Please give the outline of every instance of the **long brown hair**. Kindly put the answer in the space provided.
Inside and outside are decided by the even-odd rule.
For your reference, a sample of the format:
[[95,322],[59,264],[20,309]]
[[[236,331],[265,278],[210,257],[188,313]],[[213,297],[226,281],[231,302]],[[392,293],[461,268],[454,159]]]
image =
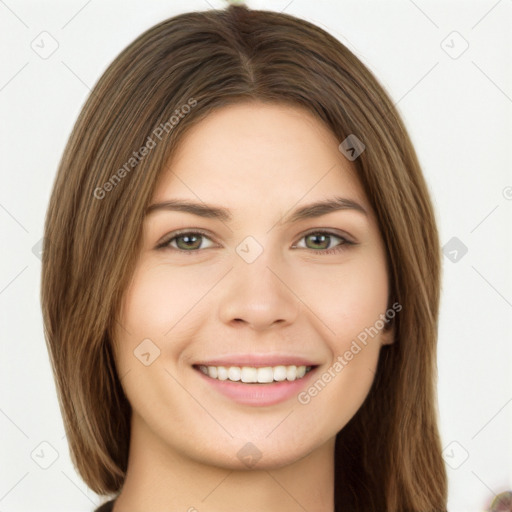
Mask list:
[[119,493],[127,470],[131,409],[120,384],[123,376],[117,374],[111,346],[116,317],[140,247],[143,216],[162,168],[187,130],[219,106],[245,101],[286,103],[307,108],[329,127],[340,142],[352,133],[367,146],[354,163],[361,183],[375,212],[387,250],[390,273],[390,305],[396,301],[403,307],[395,319],[395,343],[382,347],[376,376],[368,397],[351,421],[338,433],[336,441],[335,490],[336,510],[379,511],[446,511],[447,482],[437,423],[436,357],[441,261],[435,216],[418,160],[405,128],[390,98],[367,68],[344,45],[319,27],[290,15],[232,5],[225,9],[183,14],[164,21],[142,34],[113,61],[94,87],[76,123],[60,163],[46,217],[41,296],[45,331],[73,463],[89,487],[98,494]]

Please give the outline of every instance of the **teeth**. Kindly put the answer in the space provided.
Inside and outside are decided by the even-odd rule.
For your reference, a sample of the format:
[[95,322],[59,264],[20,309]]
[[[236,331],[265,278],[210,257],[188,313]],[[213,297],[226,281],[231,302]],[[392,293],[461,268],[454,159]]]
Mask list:
[[228,380],[236,382],[253,383],[267,383],[285,381],[293,381],[301,378],[313,368],[311,367],[290,365],[288,366],[281,365],[273,367],[239,367],[233,366],[229,367],[217,366],[208,366],[200,365],[199,370],[209,377],[223,381]]
[[241,369],[238,367],[230,367],[228,370],[228,379],[232,381],[240,381],[241,379]]

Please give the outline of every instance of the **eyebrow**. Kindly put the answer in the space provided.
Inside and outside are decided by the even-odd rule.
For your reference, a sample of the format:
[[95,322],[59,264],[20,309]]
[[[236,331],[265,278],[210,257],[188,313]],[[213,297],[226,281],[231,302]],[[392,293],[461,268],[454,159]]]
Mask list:
[[[340,197],[335,197],[330,199],[314,202],[298,208],[282,219],[279,223],[283,225],[290,224],[301,220],[318,217],[335,211],[346,210],[352,210],[363,214],[367,217],[368,213],[362,205],[351,199]],[[146,211],[146,216],[156,211],[180,211],[196,215],[202,217],[216,219],[225,222],[229,222],[233,219],[230,210],[223,207],[194,202],[189,200],[177,199],[173,199],[150,205]]]

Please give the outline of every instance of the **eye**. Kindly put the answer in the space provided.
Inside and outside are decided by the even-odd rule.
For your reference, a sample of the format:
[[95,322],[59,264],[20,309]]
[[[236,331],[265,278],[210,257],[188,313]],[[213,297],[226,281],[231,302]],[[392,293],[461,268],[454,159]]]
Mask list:
[[202,241],[206,239],[211,241],[209,237],[204,233],[199,231],[183,231],[172,233],[161,242],[157,247],[157,249],[166,248],[183,252],[197,252],[198,249],[204,249]]
[[[156,249],[168,249],[184,253],[197,253],[201,249],[206,249],[215,246],[208,235],[200,231],[183,231],[185,230],[169,234],[161,243],[157,245]],[[293,248],[305,248],[305,249],[321,255],[334,254],[346,249],[350,245],[355,245],[355,243],[340,235],[327,231],[313,231],[303,236],[300,240],[306,240],[306,244],[293,246]],[[340,241],[337,246],[331,247],[334,238]],[[203,240],[209,240],[211,245],[204,247]]]
[[[350,241],[344,237],[335,234],[328,231],[313,231],[303,236],[300,240],[306,240],[305,248],[321,255],[334,254],[346,249],[350,245],[355,245],[355,243]],[[337,239],[341,242],[333,248],[330,247],[333,239]],[[308,241],[312,241],[313,247],[308,247]],[[294,247],[304,248],[304,245],[300,246],[298,245]]]

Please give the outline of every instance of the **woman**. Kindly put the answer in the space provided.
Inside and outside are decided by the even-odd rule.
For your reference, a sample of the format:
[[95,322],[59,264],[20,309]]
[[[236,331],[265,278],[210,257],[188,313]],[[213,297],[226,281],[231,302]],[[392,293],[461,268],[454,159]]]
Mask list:
[[43,258],[42,301],[46,333],[74,465],[92,491],[114,498],[98,511],[177,510],[446,511],[447,486],[436,416],[435,370],[440,280],[440,252],[434,212],[415,152],[392,101],[365,66],[340,42],[313,24],[285,14],[231,6],[225,10],[189,13],[166,20],[141,35],[115,59],[93,90],[77,122],[62,159],[47,214]]

